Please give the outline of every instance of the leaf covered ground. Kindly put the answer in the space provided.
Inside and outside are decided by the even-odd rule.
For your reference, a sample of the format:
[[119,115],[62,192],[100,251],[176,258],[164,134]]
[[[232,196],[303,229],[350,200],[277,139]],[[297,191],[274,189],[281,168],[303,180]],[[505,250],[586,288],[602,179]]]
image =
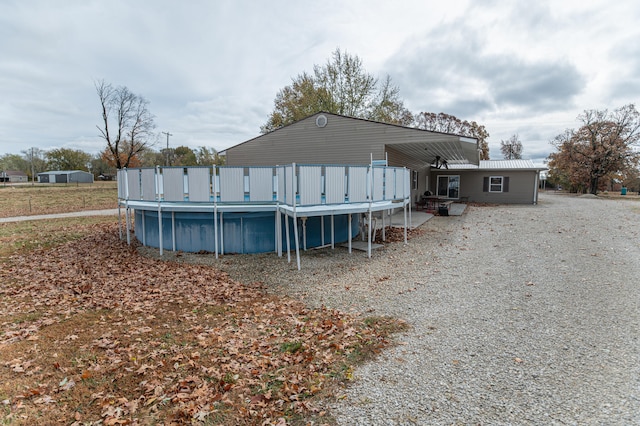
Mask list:
[[167,424],[331,424],[331,415],[322,410],[324,398],[339,398],[355,364],[374,355],[389,344],[388,335],[407,326],[390,318],[364,318],[329,309],[311,309],[296,300],[266,294],[260,283],[249,284],[237,282],[210,266],[173,263],[147,258],[119,239],[116,224],[86,224],[83,237],[54,246],[25,250],[0,258],[0,415],[6,424],[72,424],[76,425]]

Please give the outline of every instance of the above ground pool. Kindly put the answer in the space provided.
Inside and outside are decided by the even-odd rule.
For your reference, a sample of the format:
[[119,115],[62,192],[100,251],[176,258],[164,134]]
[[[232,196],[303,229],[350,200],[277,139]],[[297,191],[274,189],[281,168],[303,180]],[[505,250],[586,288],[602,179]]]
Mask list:
[[304,165],[261,167],[212,166],[208,167],[166,167],[123,169],[118,171],[118,190],[119,208],[124,207],[128,242],[133,228],[135,237],[144,245],[159,248],[161,253],[165,249],[189,252],[210,252],[214,254],[276,252],[280,255],[295,249],[298,261],[300,248],[306,249],[348,242],[350,248],[352,239],[361,231],[363,222],[370,223],[372,213],[402,208],[406,210],[409,203],[409,174],[408,169],[388,166]]

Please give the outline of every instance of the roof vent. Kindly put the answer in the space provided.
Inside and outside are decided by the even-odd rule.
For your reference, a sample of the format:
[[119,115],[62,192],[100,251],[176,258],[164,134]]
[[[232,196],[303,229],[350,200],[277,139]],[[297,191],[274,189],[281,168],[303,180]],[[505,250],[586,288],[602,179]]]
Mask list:
[[316,119],[316,125],[320,128],[322,128],[326,126],[328,121],[326,116],[324,115],[319,115]]

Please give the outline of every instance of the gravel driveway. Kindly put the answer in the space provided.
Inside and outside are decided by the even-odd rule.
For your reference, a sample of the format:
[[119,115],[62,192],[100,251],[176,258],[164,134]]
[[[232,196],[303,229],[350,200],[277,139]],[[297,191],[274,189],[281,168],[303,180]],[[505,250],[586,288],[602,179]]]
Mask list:
[[[436,250],[417,251],[414,262],[426,266],[413,269],[411,280],[416,283],[414,291],[397,294],[371,304],[371,309],[405,318],[414,328],[400,339],[403,343],[374,363],[359,369],[344,401],[332,407],[341,425],[435,424],[590,424],[623,425],[640,424],[640,236],[640,203],[543,194],[539,206],[490,207],[472,208],[461,218],[435,218],[426,224],[428,240],[441,241]],[[394,278],[383,285],[395,286]]]
[[211,262],[241,281],[263,281],[272,291],[302,298],[312,305],[323,305],[370,315],[391,315],[408,320],[412,330],[398,337],[400,345],[383,353],[379,359],[358,369],[344,399],[332,403],[331,412],[342,425],[503,425],[520,424],[631,425],[640,423],[640,201],[542,194],[538,206],[470,206],[461,217],[435,217],[420,227],[427,232],[411,240],[407,246],[397,242],[375,251],[371,260],[362,253],[347,254],[345,249],[306,251],[302,256],[302,272],[274,255],[226,256],[216,262],[211,256],[183,255],[181,260]]

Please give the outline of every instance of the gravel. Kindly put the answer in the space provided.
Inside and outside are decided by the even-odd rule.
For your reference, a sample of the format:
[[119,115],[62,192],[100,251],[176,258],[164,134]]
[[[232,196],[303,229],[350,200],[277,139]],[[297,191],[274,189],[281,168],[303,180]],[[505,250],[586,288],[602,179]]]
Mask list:
[[323,305],[368,315],[389,315],[405,319],[412,329],[396,337],[399,345],[383,353],[377,360],[359,367],[343,398],[330,403],[330,412],[342,425],[445,425],[458,424],[509,425],[513,424],[640,425],[640,239],[640,201],[544,194],[537,206],[469,206],[461,217],[434,217],[419,228],[425,232],[411,239],[408,245],[393,243],[375,251],[371,260],[362,251],[348,254],[345,248],[313,250],[302,253],[302,271],[273,254],[225,256],[217,261],[210,255],[181,254],[176,260],[212,263],[243,282],[262,281],[272,292],[300,298],[313,306]]

